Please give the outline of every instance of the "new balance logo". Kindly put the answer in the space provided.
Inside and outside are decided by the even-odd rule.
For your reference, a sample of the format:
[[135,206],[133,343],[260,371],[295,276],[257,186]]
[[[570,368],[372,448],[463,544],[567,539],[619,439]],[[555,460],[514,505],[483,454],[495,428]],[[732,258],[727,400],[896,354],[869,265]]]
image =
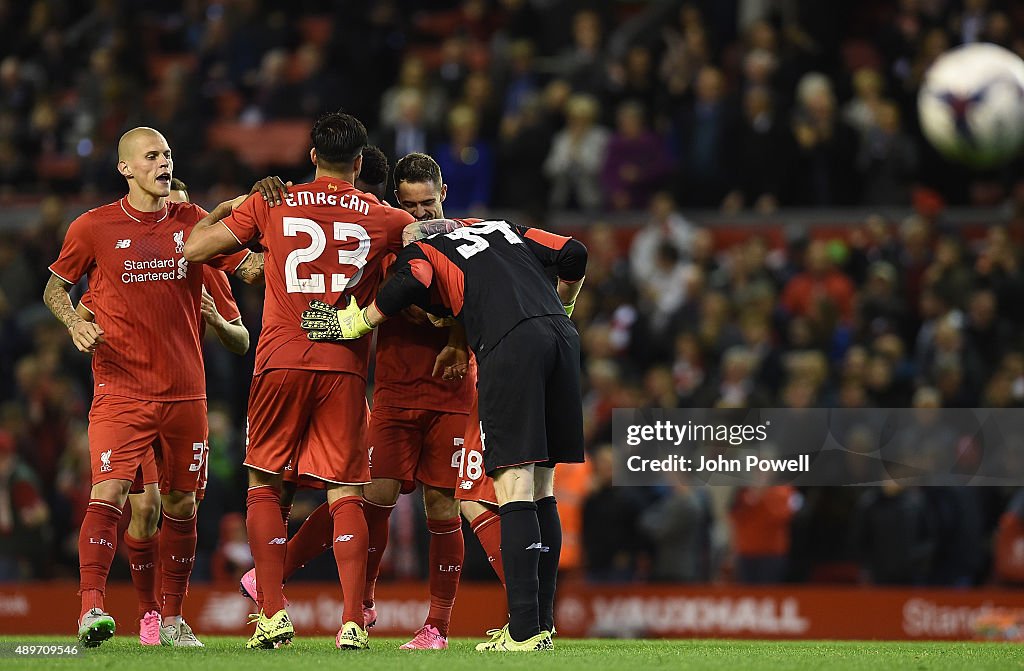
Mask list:
[[468,490],[472,489],[474,485],[474,482],[470,480],[463,480],[459,486],[461,489]]
[[130,247],[131,243],[131,239],[118,239],[115,244],[115,249],[126,249]]
[[287,539],[283,537],[278,537],[270,540],[267,544],[274,545],[286,545]]
[[113,549],[114,547],[111,541],[101,538],[98,539],[90,537],[88,542],[91,544],[95,544],[107,547]]
[[352,534],[346,534],[340,535],[335,539],[335,542],[346,542],[352,540],[355,536]]
[[537,542],[525,548],[527,550],[538,550],[542,552],[547,552],[550,548],[543,546],[541,542]]

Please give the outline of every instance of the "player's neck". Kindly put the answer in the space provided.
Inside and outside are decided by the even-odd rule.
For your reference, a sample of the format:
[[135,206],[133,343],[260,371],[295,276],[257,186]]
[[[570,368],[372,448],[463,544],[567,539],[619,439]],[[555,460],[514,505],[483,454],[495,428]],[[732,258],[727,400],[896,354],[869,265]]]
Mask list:
[[161,196],[156,196],[140,189],[136,190],[130,189],[126,199],[129,205],[136,210],[142,212],[156,212],[162,210],[166,204],[166,198]]
[[317,167],[315,174],[315,178],[327,177],[344,181],[354,185],[355,178],[352,171],[327,170]]

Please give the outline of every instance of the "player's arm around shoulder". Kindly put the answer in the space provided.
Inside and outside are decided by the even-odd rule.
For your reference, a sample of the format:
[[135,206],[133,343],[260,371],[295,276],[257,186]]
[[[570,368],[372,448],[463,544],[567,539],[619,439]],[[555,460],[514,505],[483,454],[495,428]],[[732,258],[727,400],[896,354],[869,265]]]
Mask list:
[[184,250],[184,258],[191,263],[200,263],[208,261],[216,256],[236,250],[243,244],[227,226],[219,225],[221,221],[231,215],[249,196],[245,194],[219,204],[196,224],[185,243]]

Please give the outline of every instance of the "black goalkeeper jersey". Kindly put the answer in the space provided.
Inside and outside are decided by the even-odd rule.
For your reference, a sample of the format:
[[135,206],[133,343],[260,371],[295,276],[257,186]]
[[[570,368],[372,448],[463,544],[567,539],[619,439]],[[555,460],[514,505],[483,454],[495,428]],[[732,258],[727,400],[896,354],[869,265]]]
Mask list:
[[550,279],[550,268],[562,281],[575,282],[584,276],[587,257],[586,248],[578,241],[538,229],[522,227],[505,221],[484,221],[447,233],[434,235],[409,245],[400,252],[394,265],[395,275],[377,294],[376,305],[383,314],[391,316],[410,304],[424,306],[440,303],[465,325],[468,342],[478,357],[483,357],[510,331],[523,320],[546,315],[565,315],[565,311]]

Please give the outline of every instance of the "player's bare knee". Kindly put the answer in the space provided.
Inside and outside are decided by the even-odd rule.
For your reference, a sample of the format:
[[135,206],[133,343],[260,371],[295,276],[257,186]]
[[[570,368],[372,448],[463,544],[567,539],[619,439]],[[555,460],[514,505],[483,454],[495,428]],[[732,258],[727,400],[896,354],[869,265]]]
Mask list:
[[248,485],[250,489],[256,487],[269,486],[281,491],[283,486],[283,475],[277,474],[250,468],[248,471]]
[[539,500],[548,497],[554,496],[554,468],[537,467],[534,472],[534,499]]
[[495,489],[500,505],[513,501],[534,501],[534,464],[497,469],[493,477]]
[[109,502],[114,504],[119,508],[123,508],[126,501],[132,482],[127,480],[106,480],[92,486],[90,497],[93,499]]
[[477,501],[460,501],[460,511],[462,515],[468,522],[472,523],[479,516],[491,510],[489,507]]
[[190,519],[196,512],[196,501],[194,492],[172,491],[162,497],[162,503],[164,512],[169,516],[178,519]]
[[130,495],[132,515],[128,531],[132,537],[142,539],[152,537],[157,531],[161,508],[161,500],[159,491],[154,487],[146,489],[143,493]]
[[363,487],[363,495],[366,500],[379,506],[392,506],[397,503],[401,489],[401,482],[397,480],[386,478],[373,479],[371,483]]
[[427,519],[434,520],[448,520],[459,516],[459,503],[454,497],[454,489],[446,489],[433,487],[424,485],[423,492],[425,511]]
[[332,487],[327,490],[327,499],[329,504],[343,498],[355,496],[356,497],[364,497],[364,485],[340,485]]

